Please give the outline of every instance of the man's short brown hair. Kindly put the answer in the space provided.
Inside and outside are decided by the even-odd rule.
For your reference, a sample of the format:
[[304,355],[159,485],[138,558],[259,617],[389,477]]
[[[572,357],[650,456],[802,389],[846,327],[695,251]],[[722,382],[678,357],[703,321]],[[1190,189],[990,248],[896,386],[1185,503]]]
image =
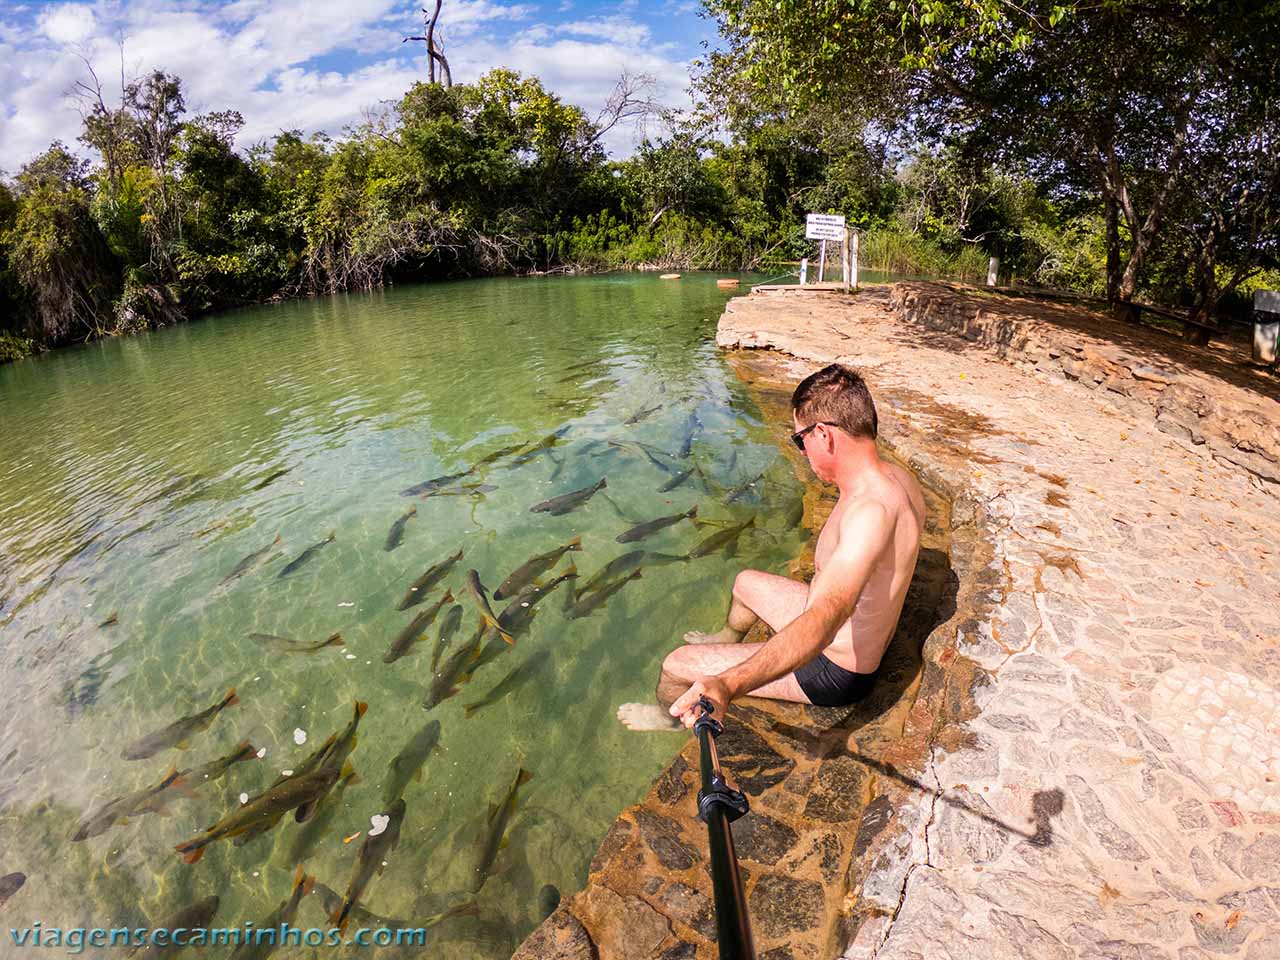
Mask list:
[[876,439],[878,430],[878,422],[874,403],[866,384],[859,374],[840,364],[831,364],[806,378],[795,389],[791,401],[793,412],[802,426],[823,422],[839,427],[851,436]]

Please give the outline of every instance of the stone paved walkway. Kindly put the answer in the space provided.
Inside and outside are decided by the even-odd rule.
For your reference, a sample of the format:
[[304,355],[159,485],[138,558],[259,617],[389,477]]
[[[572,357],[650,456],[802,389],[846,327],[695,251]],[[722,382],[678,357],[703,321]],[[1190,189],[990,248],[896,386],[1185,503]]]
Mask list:
[[[1280,956],[1280,506],[1238,471],[1202,455],[1190,441],[1159,431],[1149,419],[1119,411],[1083,385],[1034,372],[974,349],[972,343],[902,321],[889,310],[887,291],[871,289],[856,297],[760,295],[733,301],[720,326],[721,345],[768,347],[814,363],[840,359],[863,371],[892,422],[892,443],[901,453],[927,449],[935,432],[955,448],[954,479],[981,502],[994,553],[985,572],[995,604],[991,617],[962,625],[954,650],[987,671],[989,682],[976,688],[978,712],[953,750],[934,745],[925,783],[898,812],[893,855],[874,859],[856,891],[862,909],[873,906],[844,955],[849,958],[972,958],[1194,960],[1228,956],[1267,960]],[[956,441],[957,421],[973,427]]]

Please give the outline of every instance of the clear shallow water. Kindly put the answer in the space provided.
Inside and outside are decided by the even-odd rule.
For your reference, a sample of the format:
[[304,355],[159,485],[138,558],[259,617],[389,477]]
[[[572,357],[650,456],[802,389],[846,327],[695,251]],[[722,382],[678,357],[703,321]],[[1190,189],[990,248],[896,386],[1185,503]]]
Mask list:
[[[681,743],[678,736],[629,734],[613,718],[617,703],[650,698],[659,661],[686,629],[718,626],[733,574],[745,563],[781,571],[802,545],[794,524],[802,490],[777,441],[790,426],[763,422],[713,345],[715,323],[728,296],[709,274],[666,283],[648,275],[446,283],[259,308],[0,368],[0,666],[8,708],[0,721],[0,874],[23,871],[28,883],[2,909],[5,928],[41,921],[47,927],[155,924],[211,894],[220,898],[214,925],[260,923],[288,894],[296,866],[342,893],[363,839],[342,843],[384,811],[390,763],[424,724],[438,719],[441,740],[406,788],[402,837],[359,903],[375,915],[414,925],[449,906],[474,900],[478,914],[450,919],[434,930],[449,956],[506,956],[540,919],[539,894],[546,883],[570,893],[583,883],[594,847],[620,809],[638,800]],[[450,587],[465,613],[447,656],[474,635],[478,616],[464,589],[464,571],[474,567],[490,591],[528,558],[581,536],[583,550],[567,553],[585,580],[618,555],[637,548],[679,556],[721,528],[682,521],[637,544],[614,542],[632,524],[694,507],[709,521],[758,520],[738,541],[736,554],[649,565],[590,617],[568,618],[564,584],[542,601],[528,630],[439,706],[422,708],[440,617],[408,656],[388,665],[381,658],[397,632]],[[221,840],[187,866],[173,848],[294,768],[349,720],[355,700],[369,704],[350,760],[361,779],[329,794],[313,821],[299,826],[292,818],[240,848]],[[232,752],[244,740],[265,752],[168,805],[168,816],[146,813],[79,843],[70,840],[78,822],[106,802]],[[493,487],[482,494],[406,498],[400,492],[414,483],[466,470],[491,452],[559,433],[552,450],[517,466],[504,457],[457,481]],[[187,743],[140,761],[120,758],[125,744],[217,703],[231,687],[240,698]],[[490,872],[476,875],[489,803],[499,803],[521,767],[532,772]],[[465,555],[421,607],[395,610],[414,578],[461,548]],[[532,504],[607,478],[607,488],[564,517],[530,512]],[[610,447],[608,439],[649,443],[672,472],[696,462],[705,477],[660,494],[670,477],[637,447]],[[250,638],[255,631],[313,643],[340,631],[344,645],[287,653]],[[320,896],[304,899],[294,926],[327,926]],[[335,538],[289,577],[277,576],[288,562],[332,532]],[[279,536],[258,566],[224,586],[224,576]],[[464,715],[518,666],[507,697]],[[413,504],[399,548],[384,550],[390,526]],[[765,480],[730,504],[725,490],[764,474]],[[693,412],[699,420],[688,460],[678,457]]]

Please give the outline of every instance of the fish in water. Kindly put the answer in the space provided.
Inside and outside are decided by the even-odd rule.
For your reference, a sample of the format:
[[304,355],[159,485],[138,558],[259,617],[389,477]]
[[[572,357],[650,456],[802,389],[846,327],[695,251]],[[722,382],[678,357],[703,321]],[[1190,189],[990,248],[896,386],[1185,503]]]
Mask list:
[[75,843],[104,833],[115,824],[126,822],[129,818],[149,812],[167,815],[167,803],[174,797],[168,796],[172,791],[185,789],[185,782],[182,776],[174,765],[160,781],[152,785],[111,800],[83,818],[76,826],[70,838]]
[[665,528],[673,525],[685,519],[694,519],[697,515],[697,507],[696,505],[688,511],[656,519],[636,525],[616,538],[616,542],[621,543],[633,542],[644,539]]
[[695,464],[676,474],[658,488],[658,492],[669,492],[683,485],[693,474],[700,473],[700,468]]
[[561,900],[561,894],[557,887],[548,883],[541,888],[538,895],[538,914],[541,919],[546,919],[558,907]]
[[671,473],[675,470],[674,466],[660,457],[670,458],[670,455],[651,446],[634,441],[626,441],[608,440],[607,443],[612,447],[625,450],[630,449],[638,452],[647,458],[652,464],[665,472]]
[[518,453],[528,445],[526,441],[517,444],[505,447],[495,451],[483,457],[474,464],[473,470],[489,464],[508,456]]
[[456,487],[438,491],[435,496],[471,496],[478,499],[482,499],[484,495],[498,489],[497,485],[482,483],[471,483],[467,484],[461,484]]
[[113,611],[108,618],[98,624],[98,628],[104,628],[118,624],[118,611]]
[[347,775],[340,777],[333,789],[333,799],[325,803],[315,815],[295,831],[295,838],[288,855],[289,862],[298,862],[303,860],[323,837],[332,836],[331,828],[337,815],[343,807],[343,795],[353,779],[358,785],[361,781],[352,769]]
[[469,891],[477,893],[486,880],[505,838],[508,827],[517,807],[519,788],[531,780],[533,775],[521,767],[501,802],[497,804],[490,804],[488,815],[476,844],[474,873],[470,881]]
[[649,408],[643,408],[625,420],[624,423],[630,425],[640,422],[662,409],[662,405],[659,404]]
[[461,605],[454,605],[446,614],[441,626],[439,636],[432,652],[431,669],[434,674],[439,663],[440,657],[447,648],[460,626],[463,614],[463,609]]
[[290,468],[283,468],[273,472],[261,481],[253,486],[250,490],[258,491],[263,489],[274,481],[290,472]]
[[408,625],[394,639],[382,658],[384,663],[391,663],[404,656],[432,622],[445,604],[453,602],[454,598],[451,591],[446,591],[444,595],[434,604],[416,615]]
[[552,568],[566,552],[582,550],[581,537],[575,537],[564,545],[532,557],[506,578],[493,593],[493,599],[499,600],[514,596],[541,574]]
[[297,653],[314,652],[330,646],[343,646],[344,640],[341,633],[335,632],[324,640],[309,642],[305,642],[270,634],[260,633],[249,633],[249,638],[260,644],[273,646],[286,652]]
[[[387,917],[371,912],[356,904],[349,909],[348,918],[371,930],[386,929],[393,931],[412,928],[416,931],[432,927],[451,917],[467,915],[478,915],[480,911],[474,900],[469,900],[429,917],[406,920]],[[320,899],[327,916],[342,908],[343,897],[322,883],[315,883],[315,893]],[[421,943],[415,939],[413,943]]]
[[693,442],[698,432],[702,430],[703,426],[696,411],[691,411],[685,422],[682,443],[677,456],[683,459],[690,457]]
[[[339,777],[346,775],[349,768],[347,761],[358,742],[358,728],[362,717],[367,711],[367,702],[355,701],[352,718],[344,729],[329,736],[295,771],[293,776],[328,767],[339,772]],[[312,802],[300,804],[295,810],[295,822],[302,823],[310,819],[328,791],[326,789]],[[289,777],[282,775],[272,786],[282,784]]]
[[621,575],[644,565],[659,565],[683,561],[685,557],[639,550],[634,550],[619,556],[608,564],[577,590],[577,596],[580,597],[602,587],[608,582]]
[[283,568],[277,576],[281,578],[292,574],[322,549],[336,539],[336,532],[331,532],[325,539],[309,547]]
[[126,760],[147,759],[164,750],[175,747],[186,750],[190,736],[208,728],[217,715],[228,707],[240,703],[233,687],[219,702],[200,712],[180,719],[161,729],[145,736],[126,746],[121,757]]
[[85,708],[95,703],[102,686],[109,674],[97,662],[91,662],[89,666],[77,677],[67,689],[67,699],[69,712],[74,715],[81,713]]
[[259,564],[273,548],[281,543],[281,538],[278,534],[273,541],[265,546],[251,553],[239,561],[228,575],[224,577],[220,584],[224,586],[248,572]]
[[596,492],[607,487],[607,478],[602,478],[597,483],[544,501],[530,508],[530,512],[545,512],[555,516],[564,515],[576,509],[589,501]]
[[220,779],[233,764],[256,758],[256,748],[247,740],[241,742],[233,752],[223,757],[216,759],[196,768],[182,771],[179,777],[194,788],[206,782],[212,782]]
[[498,617],[498,624],[513,636],[520,634],[527,628],[535,612],[535,604],[550,593],[561,583],[579,576],[575,565],[571,563],[564,573],[545,585],[535,582],[527,587],[511,601]]
[[410,587],[398,605],[397,610],[404,611],[426,599],[427,592],[447,574],[454,564],[462,558],[464,550],[460,549],[457,553],[432,566],[417,579]]
[[487,592],[482,583],[476,570],[472,569],[467,572],[466,579],[467,589],[475,604],[480,615],[482,624],[497,630],[500,636],[508,643],[514,643],[514,639],[506,629],[500,625],[498,618],[494,613],[487,596]]
[[458,472],[434,478],[412,486],[401,491],[401,496],[411,496],[428,495],[472,473],[472,468]]
[[736,501],[745,495],[764,479],[765,474],[763,473],[753,479],[745,482],[731,489],[727,494],[725,498],[724,503],[728,504]]
[[569,619],[578,619],[589,615],[605,604],[612,595],[619,591],[629,582],[640,578],[644,570],[637,569],[629,575],[601,586],[584,600],[580,597],[578,601],[568,613]]
[[361,844],[352,873],[341,904],[328,918],[331,925],[344,932],[350,918],[351,910],[362,896],[374,876],[383,874],[389,855],[398,845],[406,807],[404,799],[399,797],[384,814],[389,819],[384,829],[378,833],[367,832]]
[[301,864],[295,869],[290,896],[279,904],[275,910],[256,925],[257,930],[271,933],[271,937],[254,938],[254,931],[246,930],[245,937],[231,954],[232,960],[266,960],[275,950],[283,938],[278,936],[283,925],[292,925],[296,917],[301,900],[313,891],[315,884],[315,878],[306,874]]
[[480,652],[480,643],[490,629],[482,623],[473,636],[450,655],[444,662],[438,672],[434,673],[423,702],[424,709],[430,709],[457,693],[457,686],[468,679]]
[[[163,920],[153,928],[174,932],[185,929],[187,939],[197,930],[206,930],[220,907],[220,898],[216,895],[212,895],[202,900],[183,908]],[[153,955],[164,953],[172,955],[182,949],[183,943],[178,943],[165,947],[153,943],[135,947],[127,956],[141,953]]]
[[425,724],[405,745],[391,762],[387,781],[383,794],[383,802],[389,805],[402,795],[410,780],[422,782],[422,768],[430,754],[438,744],[440,736],[440,724],[438,720],[432,719]]
[[511,459],[507,465],[509,467],[517,467],[529,462],[539,456],[549,452],[570,429],[570,425],[565,425],[536,443],[532,448]]
[[687,555],[687,559],[694,559],[706,556],[721,549],[732,552],[739,538],[744,531],[756,523],[754,515],[746,521],[729,528],[717,531],[695,546]]
[[408,521],[417,514],[417,508],[415,504],[396,520],[391,527],[384,545],[384,551],[389,552],[397,548],[402,543],[405,527]]
[[6,875],[0,878],[0,906],[2,906],[17,892],[25,885],[26,879],[25,873],[15,872]]
[[547,669],[552,662],[545,653],[536,653],[515,667],[482,698],[464,706],[464,717],[469,718],[477,711],[502,699]]
[[246,834],[257,835],[271,829],[288,812],[322,797],[349,768],[339,771],[327,765],[318,769],[291,776],[238,806],[200,834],[176,845],[175,849],[182,855],[184,862],[193,864],[200,860],[209,844],[225,838],[238,838]]

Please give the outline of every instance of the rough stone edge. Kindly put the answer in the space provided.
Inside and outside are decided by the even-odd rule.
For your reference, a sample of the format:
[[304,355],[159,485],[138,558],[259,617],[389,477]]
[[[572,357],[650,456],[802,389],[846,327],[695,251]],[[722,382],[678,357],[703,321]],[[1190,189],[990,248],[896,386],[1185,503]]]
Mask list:
[[[1256,488],[1280,498],[1280,443],[1260,444],[1250,434],[1248,405],[1222,412],[1185,377],[1175,372],[1115,362],[1099,353],[1096,343],[1053,342],[1054,325],[1029,316],[1020,324],[1009,317],[984,313],[984,301],[948,286],[924,282],[901,282],[890,285],[889,306],[903,322],[956,335],[1016,367],[1083,384],[1121,410],[1139,417],[1150,417],[1159,430],[1175,438],[1185,448],[1245,474]],[[1268,425],[1255,423],[1265,432]]]

